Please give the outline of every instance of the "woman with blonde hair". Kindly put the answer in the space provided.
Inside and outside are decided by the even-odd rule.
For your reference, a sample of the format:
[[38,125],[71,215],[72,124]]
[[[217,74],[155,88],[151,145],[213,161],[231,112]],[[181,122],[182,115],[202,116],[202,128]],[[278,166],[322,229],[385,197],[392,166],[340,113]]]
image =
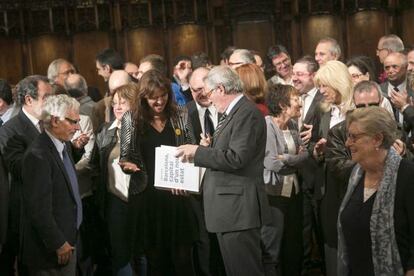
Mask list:
[[325,146],[327,141],[328,131],[337,124],[345,120],[346,113],[353,108],[352,95],[353,82],[349,73],[346,65],[339,61],[329,61],[318,70],[314,78],[315,86],[318,87],[323,97],[319,111],[316,115],[313,124],[313,131],[309,150],[313,155],[317,162],[317,169],[315,173],[315,178],[314,197],[320,200],[320,220],[324,241],[326,272],[327,276],[336,275],[336,259],[337,237],[336,227],[337,209],[330,205],[331,194],[335,192],[335,187],[332,187],[337,184],[332,181],[327,181],[327,170],[324,156]]
[[255,64],[244,64],[236,69],[236,71],[240,78],[243,84],[244,88],[244,94],[247,98],[255,103],[257,107],[262,113],[265,117],[269,112],[267,107],[265,104],[265,96],[267,92],[267,83],[264,74],[260,68],[260,67]]

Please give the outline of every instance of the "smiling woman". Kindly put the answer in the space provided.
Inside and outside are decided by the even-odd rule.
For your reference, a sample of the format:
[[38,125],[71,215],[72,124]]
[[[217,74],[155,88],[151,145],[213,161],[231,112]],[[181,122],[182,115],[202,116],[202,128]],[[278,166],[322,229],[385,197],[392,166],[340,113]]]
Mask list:
[[348,135],[346,143],[351,152],[353,161],[358,162],[352,172],[344,199],[340,207],[338,225],[338,275],[401,275],[409,275],[414,272],[414,255],[411,249],[412,245],[410,241],[414,236],[414,232],[411,226],[414,222],[414,203],[411,198],[414,191],[411,181],[414,176],[414,164],[400,157],[392,146],[397,137],[397,125],[393,118],[385,109],[378,107],[368,107],[354,110],[347,119]]

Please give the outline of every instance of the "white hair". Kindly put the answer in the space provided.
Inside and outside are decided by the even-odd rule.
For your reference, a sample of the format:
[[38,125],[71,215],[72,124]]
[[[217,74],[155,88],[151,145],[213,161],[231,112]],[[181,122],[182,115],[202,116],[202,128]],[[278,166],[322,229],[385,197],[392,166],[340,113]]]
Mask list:
[[224,65],[222,66],[217,66],[210,70],[210,71],[204,80],[210,89],[216,88],[221,85],[223,86],[226,94],[232,94],[243,93],[243,85],[236,71],[228,66]]
[[50,64],[49,64],[47,72],[47,78],[48,78],[50,83],[53,84],[54,84],[56,79],[59,74],[59,69],[62,64],[66,63],[71,64],[71,63],[64,59],[61,58],[53,60]]
[[74,111],[79,112],[79,108],[80,104],[77,100],[73,98],[63,94],[57,95],[50,96],[46,98],[43,105],[41,119],[43,122],[45,128],[50,128],[50,122],[52,117],[56,117],[62,120],[64,119],[69,111]]
[[240,58],[244,64],[255,64],[256,62],[256,61],[253,54],[249,50],[245,49],[237,49],[231,54],[234,55],[239,55]]

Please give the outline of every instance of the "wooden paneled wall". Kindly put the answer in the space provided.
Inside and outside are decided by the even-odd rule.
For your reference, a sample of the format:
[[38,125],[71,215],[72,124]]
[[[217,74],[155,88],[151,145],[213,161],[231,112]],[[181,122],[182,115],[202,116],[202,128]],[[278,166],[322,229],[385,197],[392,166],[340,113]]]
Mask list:
[[[408,9],[400,12],[399,16],[391,15],[386,10],[368,10],[351,13],[345,15],[329,14],[300,15],[289,18],[267,17],[260,20],[246,20],[234,18],[227,21],[213,19],[205,23],[167,24],[163,26],[134,27],[94,31],[39,35],[20,39],[9,36],[0,36],[0,77],[8,79],[13,84],[17,83],[23,76],[31,74],[46,74],[49,63],[56,58],[65,58],[73,62],[85,77],[90,85],[97,87],[104,92],[104,82],[97,74],[95,64],[95,57],[98,52],[108,47],[113,47],[119,50],[126,60],[138,63],[141,58],[152,53],[163,55],[169,66],[177,55],[190,55],[196,52],[205,51],[212,57],[214,62],[218,63],[220,53],[225,47],[231,44],[244,48],[254,49],[265,55],[269,46],[276,43],[286,44],[295,59],[305,54],[313,54],[317,41],[323,37],[330,36],[338,40],[342,47],[344,60],[351,56],[359,54],[369,55],[376,60],[375,51],[379,37],[385,34],[394,33],[400,35],[407,44],[414,44],[414,33],[411,29],[414,25],[414,9]],[[282,20],[289,25],[280,25]],[[286,29],[282,26],[291,26]]]

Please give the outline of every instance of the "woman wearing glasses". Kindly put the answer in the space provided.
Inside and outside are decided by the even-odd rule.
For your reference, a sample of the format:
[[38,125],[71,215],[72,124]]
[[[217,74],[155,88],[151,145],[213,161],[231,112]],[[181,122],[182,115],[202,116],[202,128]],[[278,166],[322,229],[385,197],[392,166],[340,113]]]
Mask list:
[[357,163],[352,172],[344,199],[340,208],[338,224],[338,276],[356,275],[414,275],[414,202],[412,198],[414,191],[412,180],[414,176],[414,164],[406,159],[402,159],[392,146],[397,136],[397,125],[389,113],[380,107],[369,107],[354,110],[347,119],[348,136],[346,144],[351,153],[353,161]]
[[130,176],[124,173],[119,166],[120,150],[120,133],[122,116],[130,109],[137,91],[136,84],[129,84],[120,87],[115,90],[112,100],[112,105],[115,118],[112,122],[104,124],[96,137],[96,142],[91,159],[91,163],[97,186],[97,196],[101,213],[105,220],[107,226],[109,237],[109,246],[112,275],[127,276],[132,274],[132,269],[130,263],[130,243],[129,236],[130,229],[128,221],[128,191]]

